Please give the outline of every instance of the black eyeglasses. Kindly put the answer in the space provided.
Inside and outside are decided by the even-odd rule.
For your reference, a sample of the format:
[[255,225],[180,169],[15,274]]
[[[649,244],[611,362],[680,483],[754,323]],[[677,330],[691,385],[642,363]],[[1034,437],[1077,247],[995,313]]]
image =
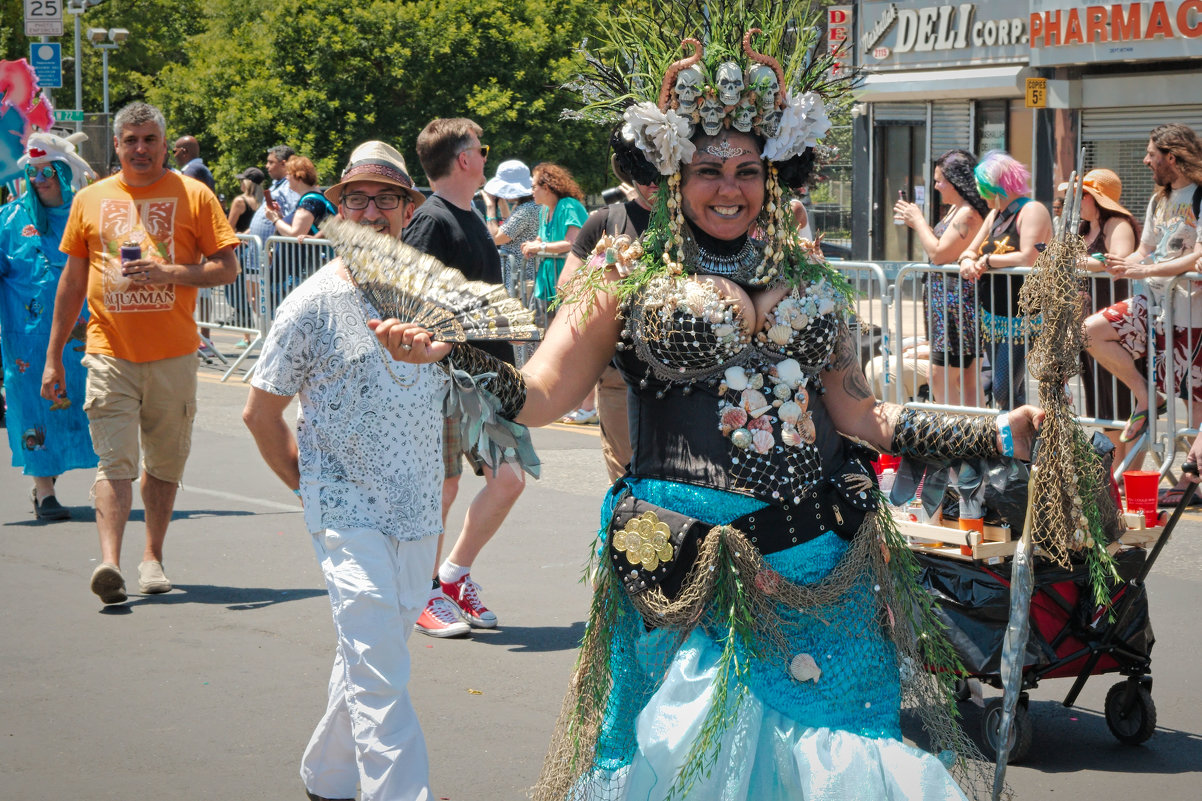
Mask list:
[[[487,159],[490,150],[490,146],[485,144],[479,147],[478,151],[482,159]],[[474,149],[470,147],[460,151],[460,153],[472,151]]]
[[391,193],[383,193],[375,195],[369,195],[362,193],[349,193],[342,196],[341,202],[348,210],[365,210],[369,204],[373,202],[378,210],[383,211],[394,210],[400,206],[403,199],[402,195]]
[[56,172],[54,165],[45,165],[39,168],[31,164],[25,165],[25,174],[29,179],[41,182],[55,176]]

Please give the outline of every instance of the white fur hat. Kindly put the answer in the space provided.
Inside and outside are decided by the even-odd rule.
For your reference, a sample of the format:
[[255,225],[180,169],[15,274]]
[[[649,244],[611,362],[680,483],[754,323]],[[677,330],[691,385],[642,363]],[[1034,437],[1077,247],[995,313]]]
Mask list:
[[43,132],[34,132],[29,135],[25,147],[25,152],[18,160],[18,164],[23,167],[31,163],[40,163],[48,161],[64,161],[72,170],[72,188],[77,192],[97,177],[95,173],[77,152],[76,145],[88,139],[87,135],[81,131],[64,138],[54,134]]

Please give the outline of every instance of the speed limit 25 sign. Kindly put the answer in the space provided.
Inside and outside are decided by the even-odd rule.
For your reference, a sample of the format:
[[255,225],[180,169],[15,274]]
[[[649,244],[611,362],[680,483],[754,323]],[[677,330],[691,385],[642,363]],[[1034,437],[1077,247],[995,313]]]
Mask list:
[[63,35],[63,15],[62,0],[24,0],[25,13],[24,24],[25,35],[29,37],[36,36],[52,36],[57,37]]

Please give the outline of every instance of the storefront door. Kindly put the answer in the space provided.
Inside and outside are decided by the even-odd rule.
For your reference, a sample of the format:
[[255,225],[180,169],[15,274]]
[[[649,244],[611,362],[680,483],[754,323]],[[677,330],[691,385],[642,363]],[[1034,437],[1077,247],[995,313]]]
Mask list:
[[874,228],[877,234],[874,240],[873,260],[902,261],[917,261],[925,259],[919,240],[910,228],[893,220],[893,207],[901,192],[908,200],[915,201],[916,193],[925,192],[924,169],[924,158],[926,147],[926,124],[880,124],[876,128],[876,151],[879,155],[874,208]]

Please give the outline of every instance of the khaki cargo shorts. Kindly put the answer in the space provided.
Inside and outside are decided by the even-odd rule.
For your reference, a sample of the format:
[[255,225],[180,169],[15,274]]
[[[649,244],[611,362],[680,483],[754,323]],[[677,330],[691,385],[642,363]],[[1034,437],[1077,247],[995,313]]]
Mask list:
[[190,449],[193,422],[196,410],[197,360],[193,352],[182,356],[142,363],[132,362],[101,354],[87,354],[82,361],[88,371],[84,409],[88,416],[93,443],[99,460],[97,480],[131,480],[139,477],[139,437],[142,451],[141,469],[161,481],[179,484]]

